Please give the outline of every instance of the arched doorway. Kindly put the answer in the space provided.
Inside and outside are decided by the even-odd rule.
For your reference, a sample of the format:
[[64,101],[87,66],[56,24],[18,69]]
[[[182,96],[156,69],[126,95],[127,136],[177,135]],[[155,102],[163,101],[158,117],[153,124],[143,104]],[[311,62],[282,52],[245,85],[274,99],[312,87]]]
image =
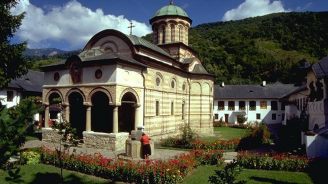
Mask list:
[[121,105],[118,110],[118,119],[119,123],[118,128],[119,128],[119,132],[130,132],[135,129],[135,110],[137,101],[135,96],[133,93],[129,92],[124,94],[121,100]]
[[83,98],[81,94],[77,92],[72,92],[68,97],[70,108],[70,110],[69,121],[72,127],[76,129],[76,133],[79,138],[83,138],[83,134],[82,134],[86,129],[86,109],[84,105],[83,104]]
[[49,101],[49,121],[48,123],[50,127],[53,125],[54,121],[60,122],[62,119],[61,115],[60,114],[62,111],[61,106],[62,100],[59,94],[55,92],[51,94],[50,94],[48,99]]
[[113,109],[109,104],[109,100],[108,96],[104,93],[99,91],[94,94],[93,95],[91,100],[93,105],[91,109],[91,113],[92,131],[99,132],[104,132],[109,133],[113,132]]

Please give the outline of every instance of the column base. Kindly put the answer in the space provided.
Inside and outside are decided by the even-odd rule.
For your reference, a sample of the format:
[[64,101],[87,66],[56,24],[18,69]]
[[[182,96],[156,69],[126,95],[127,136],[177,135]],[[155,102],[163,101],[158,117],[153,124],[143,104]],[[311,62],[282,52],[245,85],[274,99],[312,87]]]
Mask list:
[[129,137],[129,133],[121,132],[123,133],[104,133],[100,132],[84,131],[83,134],[84,145],[88,148],[105,149],[107,149],[113,151],[124,150],[125,148],[125,142],[128,138]]

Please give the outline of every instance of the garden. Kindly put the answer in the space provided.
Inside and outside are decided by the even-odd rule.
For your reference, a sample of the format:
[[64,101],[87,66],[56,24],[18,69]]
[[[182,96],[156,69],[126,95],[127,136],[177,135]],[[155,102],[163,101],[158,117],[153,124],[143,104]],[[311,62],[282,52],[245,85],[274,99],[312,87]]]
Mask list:
[[[43,147],[36,149],[28,149],[20,151],[19,170],[9,170],[13,165],[7,165],[8,173],[0,169],[0,183],[111,183],[115,182],[136,183],[214,183],[308,183],[318,183],[322,182],[322,168],[328,166],[327,161],[319,160],[310,160],[303,156],[289,153],[272,152],[264,153],[253,152],[251,149],[271,143],[270,137],[270,133],[265,125],[258,126],[241,128],[242,127],[216,127],[215,132],[223,136],[216,139],[208,139],[203,137],[199,137],[187,126],[181,128],[182,134],[178,137],[172,137],[162,141],[162,147],[173,148],[183,148],[187,152],[166,160],[146,160],[136,161],[108,158],[98,153],[90,155],[86,154],[75,154]],[[228,151],[237,151],[238,153],[234,161],[225,165],[223,154]],[[223,139],[226,135],[230,135],[229,139]],[[61,174],[59,168],[64,168]]]

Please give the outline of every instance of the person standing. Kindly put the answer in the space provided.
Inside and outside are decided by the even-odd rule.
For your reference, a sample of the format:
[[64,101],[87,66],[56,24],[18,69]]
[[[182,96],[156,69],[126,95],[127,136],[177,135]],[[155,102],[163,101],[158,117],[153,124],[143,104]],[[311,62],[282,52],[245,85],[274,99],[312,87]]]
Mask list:
[[140,141],[142,145],[142,151],[143,159],[148,159],[151,154],[150,140],[151,140],[149,136],[144,133],[143,132],[140,140]]

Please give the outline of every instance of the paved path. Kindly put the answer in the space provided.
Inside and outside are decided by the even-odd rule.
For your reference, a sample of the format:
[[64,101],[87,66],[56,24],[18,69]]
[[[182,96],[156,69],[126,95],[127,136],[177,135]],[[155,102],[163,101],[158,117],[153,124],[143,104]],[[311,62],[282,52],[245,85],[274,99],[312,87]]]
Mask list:
[[[83,154],[88,154],[92,155],[96,153],[99,153],[105,157],[114,158],[131,159],[130,157],[126,157],[125,155],[125,151],[123,150],[117,151],[113,151],[102,149],[98,149],[79,147],[71,147],[69,151],[70,153]],[[181,154],[189,152],[187,151],[175,150],[161,149],[155,149],[154,154],[150,156],[150,159],[162,160],[166,160],[174,157]],[[39,147],[44,146],[51,148],[54,148],[59,146],[58,144],[43,142],[38,140],[34,140],[32,141],[27,141],[23,147],[22,146],[23,149],[30,148],[35,148]],[[141,159],[133,159],[136,160],[143,160]]]

